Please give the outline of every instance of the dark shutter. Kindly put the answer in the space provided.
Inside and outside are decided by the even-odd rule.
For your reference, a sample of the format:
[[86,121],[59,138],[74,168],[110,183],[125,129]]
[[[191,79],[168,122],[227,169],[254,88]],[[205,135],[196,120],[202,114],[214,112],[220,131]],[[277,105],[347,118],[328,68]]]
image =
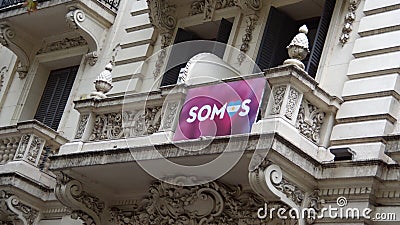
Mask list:
[[35,119],[43,123],[52,129],[57,130],[60,121],[63,114],[64,110],[66,104],[75,79],[78,68],[77,66],[58,70],[51,71],[39,104],[39,106],[36,112]]
[[335,6],[336,0],[326,0],[319,24],[317,32],[311,51],[308,62],[306,68],[306,70],[310,76],[315,77],[318,67],[323,49],[328,31],[333,12]]
[[287,50],[286,48],[289,44],[291,40],[297,32],[296,22],[288,16],[282,12],[273,7],[271,7],[261,43],[259,51],[256,62],[259,67],[262,70],[280,65],[282,64],[284,60],[288,58]]
[[[225,19],[222,19],[220,24],[216,39],[217,42],[221,42],[222,43],[227,44],[229,39],[233,24],[233,23]],[[218,44],[214,47],[214,49],[212,53],[220,57],[221,58],[223,58],[224,52],[225,54],[226,45]]]
[[[187,54],[182,54],[182,50],[181,48],[179,53],[173,48],[172,48],[167,65],[167,70],[164,74],[162,79],[161,86],[165,86],[175,84],[177,83],[178,76],[181,68],[185,66],[186,63],[181,63],[185,61],[187,61]],[[193,33],[185,30],[179,27],[177,33],[175,37],[174,44],[175,44],[187,41],[193,40],[197,37]],[[168,71],[168,68],[172,68],[170,69]],[[178,66],[173,66],[173,65],[177,65]]]

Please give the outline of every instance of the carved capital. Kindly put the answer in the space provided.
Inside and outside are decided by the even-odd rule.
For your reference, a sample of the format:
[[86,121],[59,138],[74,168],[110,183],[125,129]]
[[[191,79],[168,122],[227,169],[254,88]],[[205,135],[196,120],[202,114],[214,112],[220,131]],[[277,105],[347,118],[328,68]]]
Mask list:
[[25,42],[22,40],[18,40],[15,30],[8,25],[6,24],[0,24],[0,43],[4,46],[8,48],[14,53],[18,56],[19,64],[17,70],[20,79],[24,79],[27,75],[30,64],[30,61],[28,55],[24,49],[21,44],[21,43]]
[[8,221],[4,221],[7,225],[8,223],[13,224],[20,224],[17,222],[22,222],[23,225],[30,225],[37,224],[39,219],[39,210],[32,207],[21,201],[19,197],[9,192],[2,190],[0,193],[0,213],[6,215]]
[[84,225],[101,225],[101,216],[105,207],[105,203],[98,198],[84,191],[82,184],[78,181],[73,179],[62,173],[57,175],[57,184],[55,190],[55,194],[58,200],[72,211],[71,216],[74,219],[80,219],[84,221]]
[[175,15],[174,16],[175,11],[175,7],[174,5],[170,5],[167,0],[147,0],[150,11],[150,18],[153,25],[161,31],[161,33],[162,33],[174,30],[176,26],[177,21]]

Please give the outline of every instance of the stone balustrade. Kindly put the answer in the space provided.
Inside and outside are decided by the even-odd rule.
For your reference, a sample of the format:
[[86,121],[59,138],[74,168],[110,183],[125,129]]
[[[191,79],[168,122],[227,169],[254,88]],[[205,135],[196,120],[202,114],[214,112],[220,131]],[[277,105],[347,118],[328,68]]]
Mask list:
[[58,133],[37,121],[28,121],[24,122],[21,122],[14,126],[0,127],[0,165],[15,161],[23,161],[37,167],[42,171],[46,172],[49,166],[49,157],[57,153],[59,148],[62,144],[66,143],[66,139],[58,135]]

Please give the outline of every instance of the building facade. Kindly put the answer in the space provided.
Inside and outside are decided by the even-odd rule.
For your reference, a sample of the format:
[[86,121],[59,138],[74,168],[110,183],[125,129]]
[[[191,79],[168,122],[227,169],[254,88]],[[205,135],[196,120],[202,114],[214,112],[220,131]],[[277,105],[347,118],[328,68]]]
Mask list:
[[[399,121],[400,80],[400,0],[147,0],[40,0],[36,1],[0,0],[0,224],[42,225],[167,224],[355,224],[397,224],[400,219]],[[180,122],[180,113],[188,93],[194,88],[251,79],[262,79],[265,84],[257,118],[246,133],[213,137],[201,134],[195,139],[177,141],[173,139]],[[217,160],[223,154],[225,160],[201,170],[197,167]],[[333,206],[342,211],[342,215],[330,214],[326,209]],[[207,74],[207,78],[196,80],[195,71]],[[292,217],[289,213],[306,210],[304,216]],[[205,66],[195,66],[203,60],[211,59]],[[167,162],[186,166],[172,168]],[[369,210],[368,214],[355,217],[356,211],[364,213]],[[274,216],[261,216],[264,211]]]

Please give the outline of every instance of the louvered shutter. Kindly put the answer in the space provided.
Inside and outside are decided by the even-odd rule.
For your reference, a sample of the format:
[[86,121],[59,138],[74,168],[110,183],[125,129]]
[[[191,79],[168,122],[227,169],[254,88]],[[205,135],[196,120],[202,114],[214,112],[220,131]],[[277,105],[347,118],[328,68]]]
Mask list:
[[43,123],[52,129],[57,130],[60,121],[62,116],[74,82],[78,68],[79,67],[72,67],[53,71],[50,74],[43,93],[40,101],[39,106],[36,112],[35,119]]
[[[233,24],[229,21],[223,18],[221,21],[217,35],[216,41],[219,42],[226,44],[228,43],[229,39]],[[221,58],[223,58],[225,51],[226,47],[225,45],[217,44],[214,48],[212,53],[220,57]]]
[[[172,48],[166,68],[170,68],[173,65],[177,65],[165,72],[161,83],[161,86],[165,86],[175,84],[177,83],[178,76],[181,68],[184,67],[186,63],[181,63],[179,62],[187,61],[187,54],[182,54],[182,49],[180,49],[179,55],[178,52]],[[194,40],[196,36],[191,32],[185,30],[179,27],[175,38],[174,43],[175,44],[187,41]]]
[[275,67],[282,64],[284,60],[288,58],[287,50],[286,48],[297,31],[296,22],[288,16],[282,12],[271,6],[268,17],[266,27],[265,27],[258,55],[256,61],[257,64],[260,68],[262,70],[269,68]]
[[325,3],[323,11],[318,27],[317,33],[314,41],[306,68],[306,70],[310,76],[315,77],[318,67],[322,53],[329,27],[333,12],[335,6],[336,0],[326,0]]

